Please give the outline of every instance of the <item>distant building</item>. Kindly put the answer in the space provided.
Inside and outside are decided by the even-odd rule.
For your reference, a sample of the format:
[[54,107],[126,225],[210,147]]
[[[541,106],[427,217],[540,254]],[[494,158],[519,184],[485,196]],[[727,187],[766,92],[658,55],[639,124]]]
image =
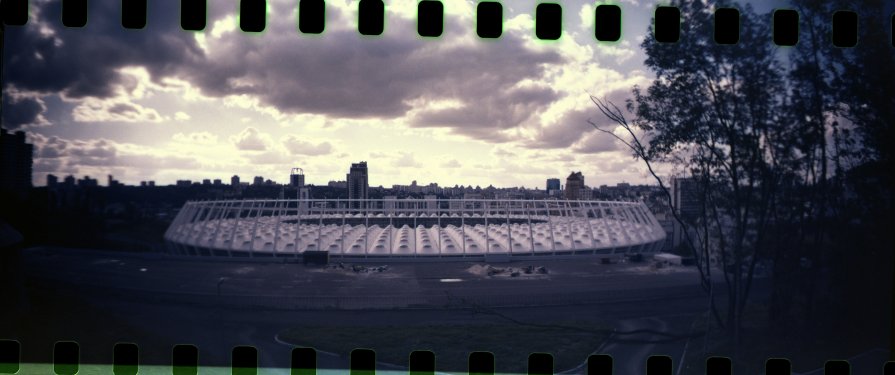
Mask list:
[[328,187],[346,189],[347,187],[347,181],[329,181],[327,185]]
[[238,187],[240,184],[240,179],[238,175],[235,175],[231,177],[231,186],[236,187]]
[[113,187],[118,187],[123,185],[120,182],[120,181],[113,179],[115,178],[111,175],[108,175],[108,185],[106,186]]
[[69,175],[64,178],[64,182],[63,185],[67,187],[72,187],[76,185],[75,177],[71,175]]
[[293,175],[290,175],[290,186],[297,187],[304,187],[305,185],[305,179],[303,174],[297,174]]
[[211,184],[211,180],[209,179],[203,179],[202,184],[202,185],[206,186],[210,186]]
[[77,185],[80,187],[97,187],[98,185],[98,180],[96,179],[90,178],[89,176],[85,176],[80,180],[78,180]]
[[154,187],[156,185],[154,180],[150,180],[149,182],[148,180],[148,184],[150,187]]
[[[352,163],[350,170],[346,177],[348,188],[348,195],[349,199],[368,199],[368,189],[369,185],[367,163],[363,161],[359,163]],[[361,208],[360,202],[351,202],[351,208]]]
[[192,181],[190,180],[177,180],[176,182],[176,186],[179,187],[188,187],[192,185]]
[[253,185],[258,186],[263,185],[264,183],[264,178],[261,176],[255,176],[253,181]]
[[672,186],[672,201],[674,208],[683,219],[692,220],[699,216],[701,210],[701,206],[698,191],[697,181],[693,178],[674,178]]
[[222,180],[220,179],[214,179],[213,181],[213,185],[216,186],[222,186]]
[[58,184],[58,177],[52,174],[48,174],[46,177],[46,185],[51,188],[56,187]]
[[11,135],[4,129],[0,129],[3,133],[0,133],[0,190],[13,191],[21,193],[26,193],[32,186],[33,145],[26,142],[25,133],[20,130]]
[[567,177],[565,189],[565,198],[569,200],[576,200],[581,199],[581,190],[585,187],[584,182],[584,175],[580,172],[573,172]]
[[559,178],[548,178],[546,184],[546,192],[548,196],[556,194],[561,191],[561,182]]
[[293,168],[290,174],[290,178],[289,182],[290,186],[300,188],[305,186],[305,177],[302,168]]

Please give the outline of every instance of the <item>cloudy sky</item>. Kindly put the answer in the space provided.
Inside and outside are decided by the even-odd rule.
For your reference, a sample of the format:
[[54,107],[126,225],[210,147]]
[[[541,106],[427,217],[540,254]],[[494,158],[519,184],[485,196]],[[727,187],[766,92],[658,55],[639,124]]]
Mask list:
[[269,0],[267,31],[257,34],[240,32],[237,21],[238,1],[209,1],[208,27],[201,33],[183,31],[179,26],[178,1],[150,1],[148,25],[142,32],[120,28],[120,1],[89,1],[88,25],[81,30],[62,27],[59,1],[32,0],[28,26],[7,28],[4,67],[3,127],[25,130],[35,147],[34,185],[44,185],[46,174],[104,177],[109,174],[130,185],[148,179],[164,185],[175,180],[261,176],[285,183],[291,166],[303,167],[309,184],[344,179],[350,163],[368,160],[371,185],[422,183],[542,187],[546,178],[567,176],[572,170],[582,170],[588,185],[649,182],[642,167],[616,141],[591,129],[587,119],[605,123],[587,94],[623,101],[636,83],[645,87],[651,81],[639,47],[656,3],[643,0],[622,0],[623,29],[621,42],[604,43],[594,40],[593,2],[562,0],[564,33],[559,41],[546,42],[535,39],[532,21],[537,1],[504,1],[504,35],[498,40],[477,39],[474,28],[475,1],[445,0],[445,33],[440,39],[424,39],[416,34],[416,0],[387,0],[386,30],[382,37],[363,37],[356,32],[356,0],[327,0],[326,30],[320,37],[301,34],[297,29],[296,0]]

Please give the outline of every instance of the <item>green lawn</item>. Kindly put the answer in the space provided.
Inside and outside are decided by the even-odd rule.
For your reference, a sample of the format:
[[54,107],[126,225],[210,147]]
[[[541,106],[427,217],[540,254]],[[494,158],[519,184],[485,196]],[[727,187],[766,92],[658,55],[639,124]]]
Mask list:
[[[554,368],[558,371],[572,368],[583,362],[605,339],[604,326],[598,326],[593,323],[563,322],[556,324],[564,327],[548,327],[513,324],[472,324],[450,325],[329,327],[301,326],[290,329],[280,334],[280,338],[295,345],[313,347],[319,350],[345,355],[355,348],[375,349],[377,361],[406,366],[410,352],[417,350],[429,350],[436,354],[436,367],[437,371],[466,372],[469,353],[476,351],[489,351],[494,354],[496,372],[526,373],[528,353],[547,352],[554,355]],[[579,329],[569,329],[565,326]]]

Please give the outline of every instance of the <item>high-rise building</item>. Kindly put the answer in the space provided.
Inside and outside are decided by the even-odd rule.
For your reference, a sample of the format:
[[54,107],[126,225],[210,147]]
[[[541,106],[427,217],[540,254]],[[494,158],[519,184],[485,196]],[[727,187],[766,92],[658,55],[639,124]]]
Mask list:
[[[369,185],[367,163],[363,161],[359,163],[352,163],[350,170],[346,177],[349,192],[348,193],[349,199],[368,199],[368,189]],[[365,207],[365,202],[363,205],[359,202],[351,202],[351,208],[360,208]]]
[[304,187],[305,183],[305,177],[302,168],[295,167],[291,169],[289,182],[290,186],[299,188]]
[[21,193],[26,193],[32,186],[33,145],[26,142],[25,133],[20,130],[11,135],[4,129],[0,129],[3,133],[0,133],[0,190],[13,191]]
[[546,192],[548,196],[556,194],[561,190],[561,182],[559,178],[548,178],[546,182]]
[[77,183],[79,187],[97,187],[98,185],[98,180],[85,175],[82,179],[78,180],[78,182]]
[[573,172],[567,177],[565,189],[565,198],[569,200],[577,200],[581,198],[580,190],[584,188],[584,179],[583,175],[580,171],[578,172]]
[[202,181],[202,185],[206,186],[210,186],[211,184],[211,180],[209,179],[203,179]]
[[294,174],[290,175],[290,186],[295,187],[304,187],[305,183],[304,175],[302,174]]
[[118,187],[123,185],[111,175],[108,175],[108,182],[107,186],[110,187]]
[[693,178],[674,178],[672,186],[672,203],[676,211],[683,219],[690,220],[694,219],[699,216],[701,206],[698,191],[697,181]]
[[238,175],[235,175],[231,177],[231,186],[236,187],[240,186],[240,179]]
[[58,184],[58,177],[52,174],[48,174],[46,178],[46,181],[47,187],[51,187],[49,188],[56,187]]
[[216,186],[221,186],[222,184],[222,180],[220,179],[214,179],[213,181],[213,185]]
[[264,184],[264,180],[263,176],[255,176],[253,181],[253,185],[258,186],[262,185]]

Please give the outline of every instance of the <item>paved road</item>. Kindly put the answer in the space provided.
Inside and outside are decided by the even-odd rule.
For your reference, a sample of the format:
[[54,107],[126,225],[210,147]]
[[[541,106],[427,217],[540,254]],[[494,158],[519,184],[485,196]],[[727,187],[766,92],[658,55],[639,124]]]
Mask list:
[[[164,365],[170,363],[170,345],[189,342],[200,347],[200,363],[206,366],[228,365],[230,349],[238,345],[253,345],[260,351],[260,367],[289,367],[291,347],[277,341],[276,335],[285,329],[304,324],[323,326],[464,324],[507,324],[504,318],[455,305],[450,308],[355,310],[300,310],[231,303],[206,303],[198,296],[217,296],[219,285],[222,297],[238,301],[256,294],[285,299],[300,295],[316,296],[334,294],[348,298],[373,293],[397,298],[436,295],[449,291],[459,296],[495,298],[506,295],[538,301],[554,295],[595,295],[585,302],[548,306],[520,307],[493,307],[494,311],[513,319],[528,322],[572,321],[605,323],[616,322],[616,329],[650,328],[680,333],[687,327],[688,319],[704,311],[705,299],[696,286],[697,277],[693,269],[656,271],[643,264],[600,265],[593,262],[537,262],[550,270],[548,275],[529,278],[490,277],[468,271],[473,264],[407,264],[390,266],[388,272],[369,274],[307,268],[301,265],[221,262],[193,262],[130,254],[42,249],[25,251],[26,277],[36,292],[50,288],[74,294],[93,306],[145,330],[146,340],[155,344],[141,347],[141,363]],[[650,354],[667,354],[678,360],[684,340],[665,344],[647,345],[615,343],[607,345],[604,351],[613,354],[619,363],[632,363],[629,374],[644,373],[636,366]],[[317,357],[321,368],[347,368],[347,357],[321,354]],[[82,358],[105,358],[108,348],[82,348]],[[176,301],[158,297],[184,292],[200,301]],[[144,338],[137,337],[131,340],[139,344]],[[458,279],[462,281],[445,282],[441,279]]]
[[362,308],[429,307],[467,302],[491,306],[532,305],[551,305],[624,299],[649,295],[655,297],[689,296],[702,293],[696,284],[696,270],[692,267],[656,270],[645,263],[602,265],[594,260],[570,261],[540,261],[524,263],[512,263],[512,267],[545,266],[549,274],[521,274],[515,278],[506,274],[488,277],[479,263],[423,263],[390,265],[385,272],[354,272],[349,269],[332,269],[310,268],[295,264],[269,263],[245,263],[210,261],[187,261],[150,255],[51,249],[30,249],[25,251],[25,268],[29,279],[56,282],[69,287],[81,287],[84,293],[100,290],[130,295],[151,292],[154,298],[166,298],[215,304],[246,305],[288,309],[307,308]]

